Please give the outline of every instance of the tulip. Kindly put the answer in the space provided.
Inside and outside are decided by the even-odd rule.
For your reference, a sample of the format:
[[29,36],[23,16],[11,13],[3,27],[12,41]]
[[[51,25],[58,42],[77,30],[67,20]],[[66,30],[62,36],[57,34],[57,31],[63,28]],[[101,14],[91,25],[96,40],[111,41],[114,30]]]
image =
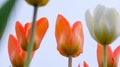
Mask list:
[[40,7],[38,6],[44,6],[50,1],[48,0],[24,0],[31,5],[36,6]]
[[87,26],[89,30],[92,37],[99,43],[103,45],[107,45],[111,43],[120,35],[120,31],[118,27],[120,26],[119,17],[119,15],[117,11],[113,8],[107,8],[101,5],[98,5],[95,9],[93,14],[93,18],[92,16],[89,11],[90,10],[87,10],[85,15]]
[[[118,67],[118,63],[120,55],[120,46],[117,47],[114,51],[113,53],[112,50],[110,46],[108,44],[107,49],[107,67]],[[103,51],[104,47],[99,44],[97,47],[97,55],[98,65],[99,67],[103,67],[103,59],[104,55],[103,57]]]
[[[30,38],[31,24],[32,23],[26,23],[24,27],[22,25],[18,20],[16,23],[15,30],[16,28],[16,33],[18,40],[19,41],[21,46],[23,50],[27,50],[28,44]],[[47,30],[49,25],[48,24],[48,20],[46,18],[42,18],[40,19],[36,22],[36,26],[35,30],[34,34],[35,32],[34,37],[34,44],[33,51],[34,51],[39,48],[41,42]]]
[[58,15],[56,22],[55,33],[57,44],[57,49],[60,53],[62,55],[67,57],[71,55],[72,57],[76,57],[80,55],[82,53],[83,49],[83,44],[84,38],[83,34],[82,25],[80,21],[78,21],[74,23],[72,29],[69,24],[69,23],[62,15]]
[[[13,67],[23,67],[26,57],[26,51],[22,50],[22,47],[21,49],[20,44],[16,38],[11,34],[9,35],[8,46],[8,51],[9,57]],[[31,60],[34,54],[34,52],[32,52],[32,55]]]
[[72,57],[76,57],[80,55],[83,51],[83,44],[84,38],[83,34],[82,25],[80,21],[75,22],[72,27],[72,29],[69,24],[69,23],[62,15],[58,15],[56,22],[55,33],[55,35],[57,43],[57,49],[62,56],[64,56],[68,57],[68,67],[72,67]]

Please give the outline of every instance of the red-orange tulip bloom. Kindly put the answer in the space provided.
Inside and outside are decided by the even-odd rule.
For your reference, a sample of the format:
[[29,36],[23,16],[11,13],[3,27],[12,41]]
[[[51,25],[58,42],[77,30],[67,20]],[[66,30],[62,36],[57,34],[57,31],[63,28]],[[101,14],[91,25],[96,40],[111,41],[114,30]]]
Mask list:
[[[17,21],[16,24],[16,28],[15,26],[16,32],[16,33],[18,40],[20,43],[21,47],[25,50],[26,50],[28,45],[30,34],[31,27],[31,23],[26,23],[24,27],[22,26],[20,22]],[[49,25],[48,22],[47,18],[43,18],[39,19],[36,23],[35,33],[34,38],[34,45],[33,50],[34,50],[38,49],[41,42],[47,30]]]
[[62,15],[58,15],[56,22],[55,34],[57,43],[57,48],[61,55],[68,57],[69,55],[73,55],[71,56],[76,57],[80,55],[81,52],[82,54],[83,48],[83,44],[84,38],[83,34],[82,25],[80,21],[78,21],[74,23],[72,29],[69,24],[69,23]]
[[[112,50],[110,46],[107,46],[107,67],[117,67],[118,65],[119,58],[120,54],[120,46],[117,47],[113,53]],[[103,67],[103,63],[104,61],[103,60],[104,56],[103,52],[104,54],[103,49],[105,48],[101,45],[98,45],[97,48],[97,55],[98,65],[99,67]]]
[[[26,55],[26,51],[22,50],[22,48],[21,48],[19,43],[17,39],[16,41],[16,39],[13,35],[9,35],[8,46],[8,52],[10,59],[11,62],[13,67],[23,67],[25,61]],[[32,56],[35,54],[33,52]],[[30,58],[32,59],[32,57]]]

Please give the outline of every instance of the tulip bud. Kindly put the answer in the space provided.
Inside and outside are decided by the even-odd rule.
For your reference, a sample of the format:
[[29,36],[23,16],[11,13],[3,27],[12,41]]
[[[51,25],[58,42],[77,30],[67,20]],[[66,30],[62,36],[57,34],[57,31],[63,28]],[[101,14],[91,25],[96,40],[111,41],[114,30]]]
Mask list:
[[31,5],[40,7],[41,6],[45,6],[49,1],[50,0],[24,0]]

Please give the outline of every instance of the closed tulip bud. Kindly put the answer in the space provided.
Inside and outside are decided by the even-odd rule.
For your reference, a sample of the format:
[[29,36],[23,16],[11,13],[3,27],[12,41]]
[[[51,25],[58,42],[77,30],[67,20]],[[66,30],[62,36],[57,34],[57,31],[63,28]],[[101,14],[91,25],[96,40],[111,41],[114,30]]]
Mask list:
[[50,0],[24,0],[31,5],[41,7],[41,6],[45,6],[49,1]]

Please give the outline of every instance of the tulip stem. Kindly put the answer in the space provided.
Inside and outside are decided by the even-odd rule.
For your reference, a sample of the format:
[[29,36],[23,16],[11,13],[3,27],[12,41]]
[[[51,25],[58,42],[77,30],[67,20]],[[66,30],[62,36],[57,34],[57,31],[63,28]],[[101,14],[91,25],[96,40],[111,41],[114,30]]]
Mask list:
[[71,54],[68,58],[68,67],[72,67],[72,56]]
[[106,45],[104,45],[104,67],[107,67],[107,57],[106,52],[107,54],[106,49]]
[[32,23],[32,28],[30,33],[30,37],[28,45],[27,52],[26,60],[24,64],[24,67],[29,67],[31,55],[32,53],[34,42],[34,34],[35,28],[35,24],[37,13],[37,8],[38,10],[37,6],[34,6],[34,11]]

